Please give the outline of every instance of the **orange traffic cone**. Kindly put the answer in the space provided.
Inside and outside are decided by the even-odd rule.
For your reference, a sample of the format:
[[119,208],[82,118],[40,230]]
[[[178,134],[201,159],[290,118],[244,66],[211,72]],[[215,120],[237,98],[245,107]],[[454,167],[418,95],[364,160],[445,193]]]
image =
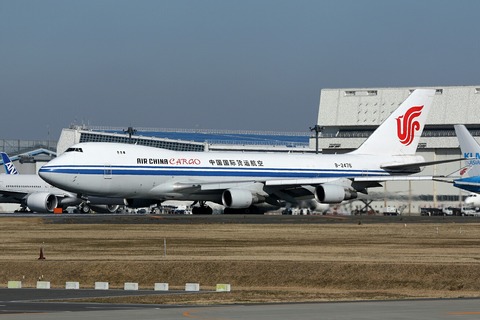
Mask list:
[[40,255],[38,259],[38,260],[42,260],[46,259],[44,255],[43,248],[42,246],[40,249]]

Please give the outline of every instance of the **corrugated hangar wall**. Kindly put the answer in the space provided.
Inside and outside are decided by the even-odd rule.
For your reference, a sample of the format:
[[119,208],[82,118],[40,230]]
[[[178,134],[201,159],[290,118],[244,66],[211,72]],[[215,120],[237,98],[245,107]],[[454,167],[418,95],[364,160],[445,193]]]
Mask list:
[[[318,143],[323,153],[344,153],[359,147],[365,140],[407,97],[416,88],[343,88],[339,89],[322,89],[321,93],[317,124],[322,128]],[[474,135],[480,127],[480,85],[478,86],[439,87],[428,87],[436,89],[436,93],[419,146],[417,153],[424,157],[426,161],[458,158],[461,156],[453,126],[455,124],[466,124]],[[446,183],[430,181],[418,182],[404,182],[384,182],[384,188],[371,188],[369,200],[375,200],[370,204],[375,210],[382,212],[388,206],[393,206],[404,209],[406,213],[418,214],[421,207],[461,206],[463,197],[469,194]],[[462,166],[463,162],[455,162],[426,168],[420,175],[446,175],[457,170]],[[364,205],[358,201],[348,205],[347,210]],[[315,148],[315,139],[311,139],[310,147]]]
[[[414,88],[370,88],[366,89],[322,89],[321,93],[317,124],[325,126],[367,126],[378,125],[405,100]],[[478,124],[480,117],[480,86],[470,86],[466,87],[429,87],[437,90],[427,122],[428,125],[447,125],[460,123],[465,124]]]

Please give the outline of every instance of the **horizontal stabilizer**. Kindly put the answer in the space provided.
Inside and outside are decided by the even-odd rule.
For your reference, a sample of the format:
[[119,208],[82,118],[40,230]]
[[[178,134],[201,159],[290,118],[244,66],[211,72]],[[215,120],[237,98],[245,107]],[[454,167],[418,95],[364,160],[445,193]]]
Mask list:
[[433,178],[433,176],[403,176],[400,175],[396,176],[375,176],[357,177],[353,179],[353,181],[358,182],[369,182],[369,181],[373,182],[378,181],[376,182],[397,181],[431,181]]
[[429,166],[433,165],[446,163],[459,161],[466,160],[463,158],[458,158],[454,159],[448,159],[444,160],[430,161],[411,163],[386,165],[382,165],[381,168],[388,171],[409,172],[416,171],[414,172],[419,172],[421,167]]

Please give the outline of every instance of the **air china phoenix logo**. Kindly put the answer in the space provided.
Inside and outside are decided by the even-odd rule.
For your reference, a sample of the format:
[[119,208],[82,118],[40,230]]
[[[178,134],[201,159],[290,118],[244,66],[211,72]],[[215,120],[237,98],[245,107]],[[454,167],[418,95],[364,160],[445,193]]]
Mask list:
[[413,141],[415,132],[419,130],[421,126],[419,122],[414,119],[421,115],[422,110],[424,106],[421,106],[414,106],[407,110],[405,114],[397,118],[396,117],[397,125],[397,135],[401,143],[406,146],[410,145]]
[[470,168],[469,167],[465,167],[461,169],[459,175],[460,173],[460,176],[466,175],[464,174],[469,171]]

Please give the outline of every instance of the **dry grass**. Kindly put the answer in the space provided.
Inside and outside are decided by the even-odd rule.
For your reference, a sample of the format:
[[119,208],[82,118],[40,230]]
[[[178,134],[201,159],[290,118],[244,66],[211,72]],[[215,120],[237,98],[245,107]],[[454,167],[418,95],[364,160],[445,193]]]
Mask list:
[[[1,253],[0,258],[0,285],[10,280],[22,280],[24,285],[33,287],[39,278],[52,282],[52,287],[63,287],[66,281],[79,281],[82,288],[93,288],[94,281],[109,281],[112,288],[122,288],[124,282],[138,282],[141,288],[152,289],[155,282],[168,282],[173,289],[183,289],[185,282],[199,282],[202,289],[213,289],[216,283],[230,283],[234,292],[227,294],[186,294],[170,296],[128,297],[121,300],[130,302],[179,303],[221,303],[373,299],[478,296],[480,286],[480,224],[374,224],[370,225],[320,224],[277,224],[273,225],[231,224],[174,225],[150,224],[44,224],[41,219],[4,219],[0,220]],[[43,261],[37,260],[42,245],[47,259]],[[167,243],[167,255],[164,257],[164,238]]]

